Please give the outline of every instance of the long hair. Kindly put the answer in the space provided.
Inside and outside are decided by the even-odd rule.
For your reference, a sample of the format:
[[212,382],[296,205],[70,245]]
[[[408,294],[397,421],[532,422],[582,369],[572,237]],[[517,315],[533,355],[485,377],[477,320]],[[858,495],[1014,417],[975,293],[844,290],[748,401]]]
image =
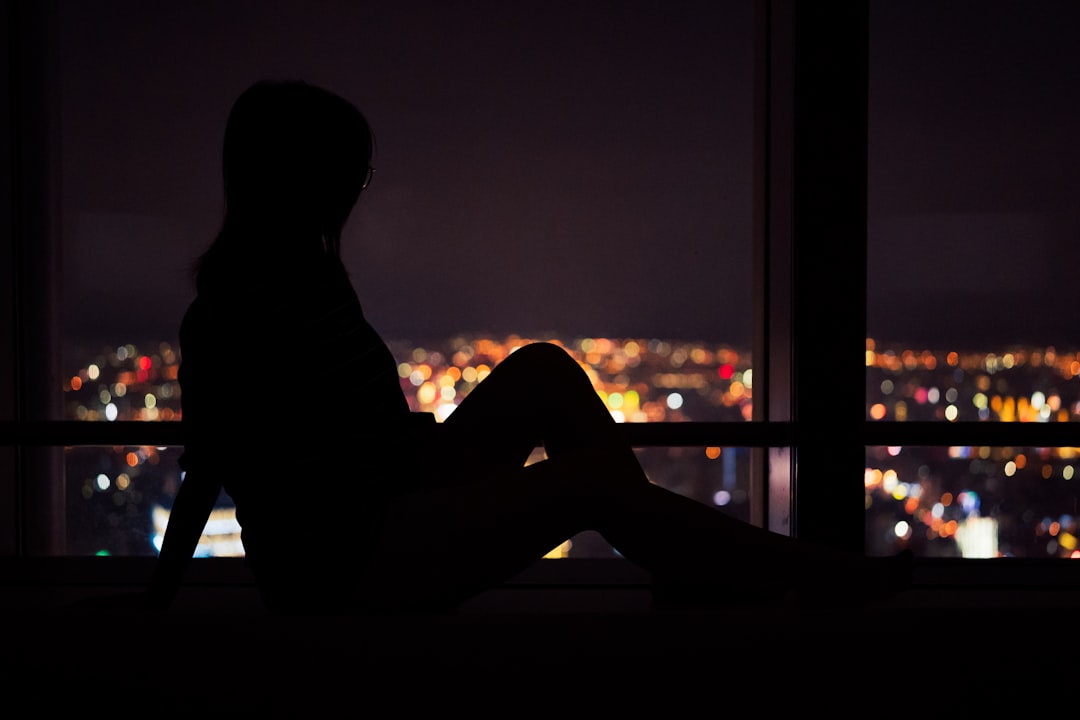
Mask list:
[[204,270],[220,262],[231,264],[287,263],[290,259],[319,252],[339,257],[341,232],[369,176],[374,147],[374,136],[366,117],[347,100],[327,90],[298,80],[277,81],[263,80],[252,85],[237,98],[229,114],[224,135],[222,159],[225,204],[223,224],[209,248],[197,259],[194,269],[197,285]]

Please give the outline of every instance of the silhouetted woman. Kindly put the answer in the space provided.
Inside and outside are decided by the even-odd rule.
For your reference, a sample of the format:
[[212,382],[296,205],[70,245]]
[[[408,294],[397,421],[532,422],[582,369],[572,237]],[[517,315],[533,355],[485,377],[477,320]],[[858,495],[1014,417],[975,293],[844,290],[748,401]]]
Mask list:
[[[223,488],[234,501],[246,557],[266,606],[281,613],[448,609],[523,570],[569,538],[587,529],[600,533],[620,554],[652,573],[658,588],[719,586],[734,594],[812,590],[816,582],[859,602],[906,581],[906,565],[821,550],[726,516],[717,510],[651,483],[580,365],[555,343],[533,343],[520,348],[494,368],[441,424],[429,413],[410,412],[391,352],[366,319],[339,254],[343,226],[372,175],[373,135],[362,112],[336,94],[302,82],[259,82],[241,94],[228,116],[223,149],[225,213],[221,231],[196,265],[196,297],[183,318],[180,333],[184,479],[178,491],[148,597],[153,607],[167,607],[175,595],[208,517]],[[547,460],[524,465],[536,447],[545,449]]]

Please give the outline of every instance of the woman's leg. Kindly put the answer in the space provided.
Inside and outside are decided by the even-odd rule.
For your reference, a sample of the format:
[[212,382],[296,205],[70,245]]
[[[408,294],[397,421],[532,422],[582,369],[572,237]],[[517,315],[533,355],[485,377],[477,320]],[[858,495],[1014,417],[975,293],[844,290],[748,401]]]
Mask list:
[[587,527],[590,513],[580,485],[575,486],[565,473],[559,472],[549,460],[533,464],[395,497],[387,507],[381,539],[367,568],[361,605],[380,610],[446,610],[520,573],[558,545]]
[[[614,421],[581,367],[564,349],[549,343],[535,343],[520,348],[496,366],[437,429],[435,447],[428,448],[433,477],[421,481],[422,489],[391,500],[380,549],[375,555],[368,583],[383,595],[379,605],[417,607],[430,603],[451,605],[516,574],[577,533],[593,527],[598,511],[610,504],[610,485],[649,485],[635,457],[616,430]],[[525,467],[527,459],[540,446],[549,459]]]
[[498,470],[521,467],[535,448],[542,447],[549,459],[590,458],[606,466],[608,475],[616,474],[618,482],[647,482],[632,450],[624,441],[612,416],[595,390],[582,366],[562,348],[552,343],[538,342],[521,347],[497,365],[489,376],[479,383],[444,423],[448,440],[465,453],[464,461],[473,469],[488,468]]
[[795,593],[802,602],[862,602],[903,589],[909,580],[910,565],[887,558],[864,558],[817,547],[743,523],[697,501],[652,484],[625,491],[595,490],[590,484],[591,469],[547,459],[526,467],[464,483],[396,498],[388,508],[382,546],[369,568],[363,605],[376,610],[437,610],[450,608],[521,572],[563,541],[589,528],[599,531],[623,556],[651,573],[660,601],[676,605],[768,599],[771,603]]
[[800,547],[791,539],[737,520],[703,504],[650,483],[618,427],[579,363],[561,347],[550,343],[535,343],[522,347],[496,366],[493,372],[471,392],[444,424],[444,453],[471,478],[503,478],[498,482],[515,482],[507,473],[520,469],[534,448],[542,445],[551,465],[544,470],[553,489],[586,515],[575,515],[591,529],[600,532],[624,555],[652,567],[672,556],[668,543],[659,541],[650,528],[663,527],[665,536],[710,534],[712,540],[704,545],[714,552],[721,540],[731,546],[748,546],[771,552],[796,551]]
[[[440,428],[442,449],[436,462],[446,461],[455,481],[395,499],[388,511],[384,546],[373,565],[371,580],[383,595],[377,604],[389,607],[449,607],[519,572],[560,543],[584,530],[596,530],[624,556],[653,573],[655,578],[675,587],[779,588],[812,586],[819,581],[855,592],[872,591],[879,580],[880,564],[798,541],[731,518],[720,511],[649,482],[611,416],[577,362],[558,346],[540,343],[518,349],[477,386]],[[525,461],[536,446],[544,446],[549,459],[525,468]]]

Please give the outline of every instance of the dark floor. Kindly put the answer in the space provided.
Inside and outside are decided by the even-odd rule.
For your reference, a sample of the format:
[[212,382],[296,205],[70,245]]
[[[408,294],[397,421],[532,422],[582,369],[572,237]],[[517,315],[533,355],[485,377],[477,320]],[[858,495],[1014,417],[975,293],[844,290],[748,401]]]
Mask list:
[[141,611],[134,602],[149,567],[142,558],[48,558],[0,561],[5,570],[0,606],[5,615],[3,689],[5,696],[27,698],[26,715],[54,716],[49,710],[131,717],[249,711],[260,716],[293,717],[357,716],[404,717],[449,713],[483,717],[619,715],[660,710],[668,717],[694,717],[740,708],[737,717],[804,711],[836,717],[998,717],[1007,706],[1071,714],[1080,700],[1080,562],[1015,563],[1005,560],[919,563],[913,588],[882,602],[858,607],[802,607],[788,603],[663,610],[652,608],[648,578],[621,560],[545,560],[518,578],[449,614],[327,617],[274,617],[264,610],[241,568],[227,561],[198,562],[175,608],[162,614]]

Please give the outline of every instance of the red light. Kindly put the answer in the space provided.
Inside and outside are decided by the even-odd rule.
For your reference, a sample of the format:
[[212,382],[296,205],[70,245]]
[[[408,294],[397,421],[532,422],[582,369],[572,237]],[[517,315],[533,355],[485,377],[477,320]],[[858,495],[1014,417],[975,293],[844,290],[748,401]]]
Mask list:
[[151,359],[147,356],[141,356],[138,361],[139,368],[143,370],[149,370],[151,366]]
[[732,378],[734,374],[734,368],[732,364],[725,363],[718,368],[718,373],[720,377],[725,380],[728,380]]

